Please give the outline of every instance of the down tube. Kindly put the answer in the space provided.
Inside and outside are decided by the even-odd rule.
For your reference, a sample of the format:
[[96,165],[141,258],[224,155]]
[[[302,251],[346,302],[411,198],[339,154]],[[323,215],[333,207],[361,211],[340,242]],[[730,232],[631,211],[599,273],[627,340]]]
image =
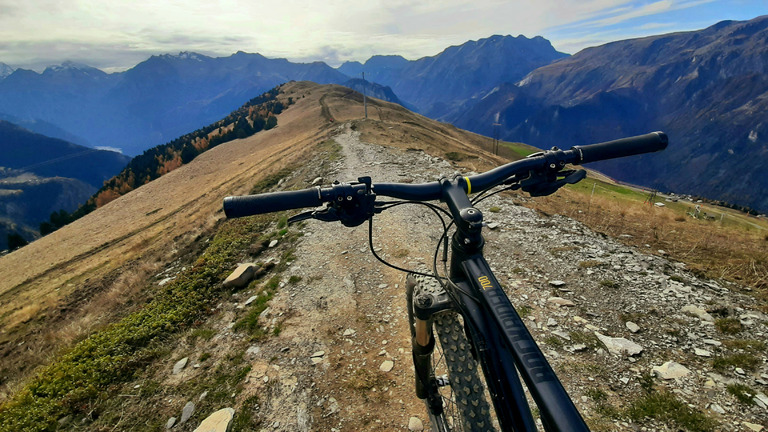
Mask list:
[[462,269],[471,282],[482,295],[482,299],[487,305],[488,319],[495,323],[505,343],[510,350],[519,371],[540,411],[542,422],[547,430],[558,431],[590,431],[541,351],[522,321],[490,269],[486,260],[480,254],[466,258],[460,265]]

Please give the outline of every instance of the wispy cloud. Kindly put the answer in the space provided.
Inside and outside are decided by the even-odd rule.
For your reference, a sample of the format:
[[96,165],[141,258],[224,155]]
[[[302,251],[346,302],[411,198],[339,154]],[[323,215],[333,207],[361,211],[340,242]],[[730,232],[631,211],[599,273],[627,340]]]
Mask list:
[[667,29],[674,30],[686,27],[702,11],[722,8],[704,18],[710,24],[719,19],[745,19],[765,9],[763,0],[651,0],[421,0],[396,0],[365,2],[357,0],[335,0],[324,2],[301,0],[222,0],[214,2],[206,0],[134,0],[130,2],[114,0],[80,0],[73,2],[54,0],[0,0],[0,62],[29,67],[73,60],[112,70],[129,67],[151,54],[194,50],[209,55],[227,55],[240,50],[296,60],[324,60],[335,65],[346,60],[364,60],[374,54],[399,54],[412,59],[436,54],[446,47],[496,34],[505,34],[548,37],[558,49],[573,52],[590,44],[602,43],[629,35],[645,34],[662,29],[665,22],[672,23]]

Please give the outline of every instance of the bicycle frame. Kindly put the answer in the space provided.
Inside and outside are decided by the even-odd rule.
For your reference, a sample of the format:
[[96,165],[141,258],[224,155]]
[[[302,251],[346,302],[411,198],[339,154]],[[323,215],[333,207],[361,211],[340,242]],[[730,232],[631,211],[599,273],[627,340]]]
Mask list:
[[[472,206],[460,181],[442,180],[443,201],[447,203],[458,228],[451,241],[450,283],[445,287],[453,300],[453,308],[463,316],[466,332],[478,361],[482,366],[498,420],[504,430],[535,431],[536,427],[517,372],[523,379],[539,409],[542,422],[546,430],[561,431],[589,431],[573,403],[495,277],[483,255],[484,240],[481,234],[482,214]],[[414,300],[415,314],[425,317],[448,306],[433,305],[424,309]]]

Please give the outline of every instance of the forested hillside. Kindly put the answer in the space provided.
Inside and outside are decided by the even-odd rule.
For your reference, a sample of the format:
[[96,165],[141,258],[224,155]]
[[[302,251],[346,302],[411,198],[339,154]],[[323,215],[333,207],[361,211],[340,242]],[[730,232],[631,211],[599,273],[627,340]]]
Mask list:
[[[127,167],[116,176],[104,183],[103,187],[72,215],[72,220],[76,219],[149,182],[193,160],[197,155],[225,142],[248,137],[263,130],[268,130],[277,126],[277,116],[286,108],[285,104],[277,100],[280,89],[277,87],[251,100],[223,119],[167,143],[152,148],[131,160]],[[288,98],[288,104],[292,104],[292,99]]]

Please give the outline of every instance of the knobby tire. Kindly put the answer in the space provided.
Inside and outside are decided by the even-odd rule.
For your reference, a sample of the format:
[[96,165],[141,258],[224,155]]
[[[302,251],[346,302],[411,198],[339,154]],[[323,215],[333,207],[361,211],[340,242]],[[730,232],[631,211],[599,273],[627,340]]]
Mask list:
[[[484,381],[481,377],[481,369],[472,354],[472,348],[465,334],[464,327],[458,314],[452,311],[443,311],[432,316],[433,334],[436,340],[431,363],[430,379],[438,379],[446,375],[450,384],[437,387],[443,402],[443,414],[436,415],[431,412],[427,402],[427,410],[430,418],[431,430],[435,432],[453,431],[494,431],[490,407],[486,397]],[[419,281],[413,291],[418,293],[420,289],[443,290],[433,278],[415,277]],[[413,293],[409,293],[408,303],[412,329],[413,325],[412,300]]]

